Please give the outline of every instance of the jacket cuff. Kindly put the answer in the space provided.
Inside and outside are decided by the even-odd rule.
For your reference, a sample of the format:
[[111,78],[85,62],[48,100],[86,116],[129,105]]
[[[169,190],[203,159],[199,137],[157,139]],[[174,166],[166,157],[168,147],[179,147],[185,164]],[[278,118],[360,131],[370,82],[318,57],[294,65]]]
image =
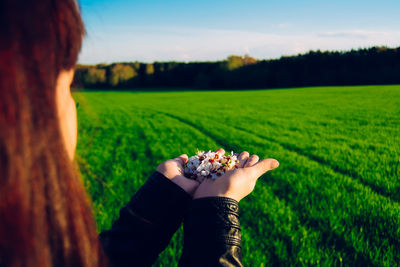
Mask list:
[[161,173],[157,171],[154,171],[143,186],[136,193],[126,207],[127,208],[134,213],[153,224],[167,226],[173,226],[178,225],[182,222],[184,214],[190,204],[192,197],[185,191]]
[[237,201],[231,198],[223,197],[207,197],[193,200],[184,221],[184,235],[185,247],[189,247],[194,246],[199,247],[199,244],[203,244],[206,246],[215,246],[214,249],[218,249],[222,247],[231,246],[236,246],[240,247],[241,243],[241,232],[239,218],[239,206]]

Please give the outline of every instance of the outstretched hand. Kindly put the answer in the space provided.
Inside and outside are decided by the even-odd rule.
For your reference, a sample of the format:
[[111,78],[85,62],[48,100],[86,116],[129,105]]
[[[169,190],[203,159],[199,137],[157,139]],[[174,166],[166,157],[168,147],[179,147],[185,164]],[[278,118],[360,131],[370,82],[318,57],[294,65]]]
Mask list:
[[184,176],[184,166],[188,160],[188,156],[185,154],[183,154],[178,157],[170,160],[165,161],[158,166],[157,170],[188,193],[188,194],[192,196],[199,185],[199,182],[189,179]]
[[[257,179],[265,173],[279,166],[279,162],[274,159],[264,159],[260,161],[258,155],[253,155],[249,157],[249,152],[245,151],[239,155],[239,168],[227,172],[218,178],[216,179],[205,179],[197,189],[193,196],[194,199],[198,198],[218,196],[229,197],[239,201],[252,192],[255,186]],[[223,148],[218,150],[223,154],[225,154]]]

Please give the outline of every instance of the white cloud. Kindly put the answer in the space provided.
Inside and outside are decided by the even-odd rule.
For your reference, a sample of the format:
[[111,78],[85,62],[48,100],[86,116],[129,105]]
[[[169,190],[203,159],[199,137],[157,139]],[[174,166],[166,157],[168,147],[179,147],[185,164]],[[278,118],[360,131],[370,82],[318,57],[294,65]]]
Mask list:
[[400,46],[400,32],[388,32],[357,30],[330,32],[317,32],[302,34],[278,34],[244,31],[209,29],[181,27],[128,27],[109,28],[101,34],[91,35],[85,40],[83,50],[80,57],[80,63],[91,63],[125,61],[132,61],[136,60],[148,62],[173,60],[182,61],[189,61],[219,60],[233,54],[243,55],[247,53],[256,58],[276,58],[282,55],[290,55],[318,49],[325,50],[343,50],[381,45],[392,47]]

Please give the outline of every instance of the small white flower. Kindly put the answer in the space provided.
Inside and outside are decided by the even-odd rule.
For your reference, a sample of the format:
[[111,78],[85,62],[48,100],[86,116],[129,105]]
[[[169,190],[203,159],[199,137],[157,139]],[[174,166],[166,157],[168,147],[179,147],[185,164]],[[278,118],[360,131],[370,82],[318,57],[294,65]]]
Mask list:
[[222,164],[216,161],[213,163],[213,169],[218,169],[221,165]]
[[206,176],[210,173],[206,170],[203,170],[199,173],[203,176]]

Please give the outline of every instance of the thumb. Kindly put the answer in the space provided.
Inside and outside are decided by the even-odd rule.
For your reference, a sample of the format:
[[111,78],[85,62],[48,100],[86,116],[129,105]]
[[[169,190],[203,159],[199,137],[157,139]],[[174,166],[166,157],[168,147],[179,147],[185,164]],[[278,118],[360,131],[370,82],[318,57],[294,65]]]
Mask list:
[[279,162],[275,159],[272,159],[268,158],[270,159],[264,159],[258,162],[248,169],[251,169],[253,173],[256,177],[254,178],[258,178],[259,177],[268,171],[269,171],[278,167],[279,166]]
[[187,154],[183,154],[178,157],[174,159],[179,161],[178,162],[182,164],[182,165],[186,164],[187,160],[188,162],[188,158]]

